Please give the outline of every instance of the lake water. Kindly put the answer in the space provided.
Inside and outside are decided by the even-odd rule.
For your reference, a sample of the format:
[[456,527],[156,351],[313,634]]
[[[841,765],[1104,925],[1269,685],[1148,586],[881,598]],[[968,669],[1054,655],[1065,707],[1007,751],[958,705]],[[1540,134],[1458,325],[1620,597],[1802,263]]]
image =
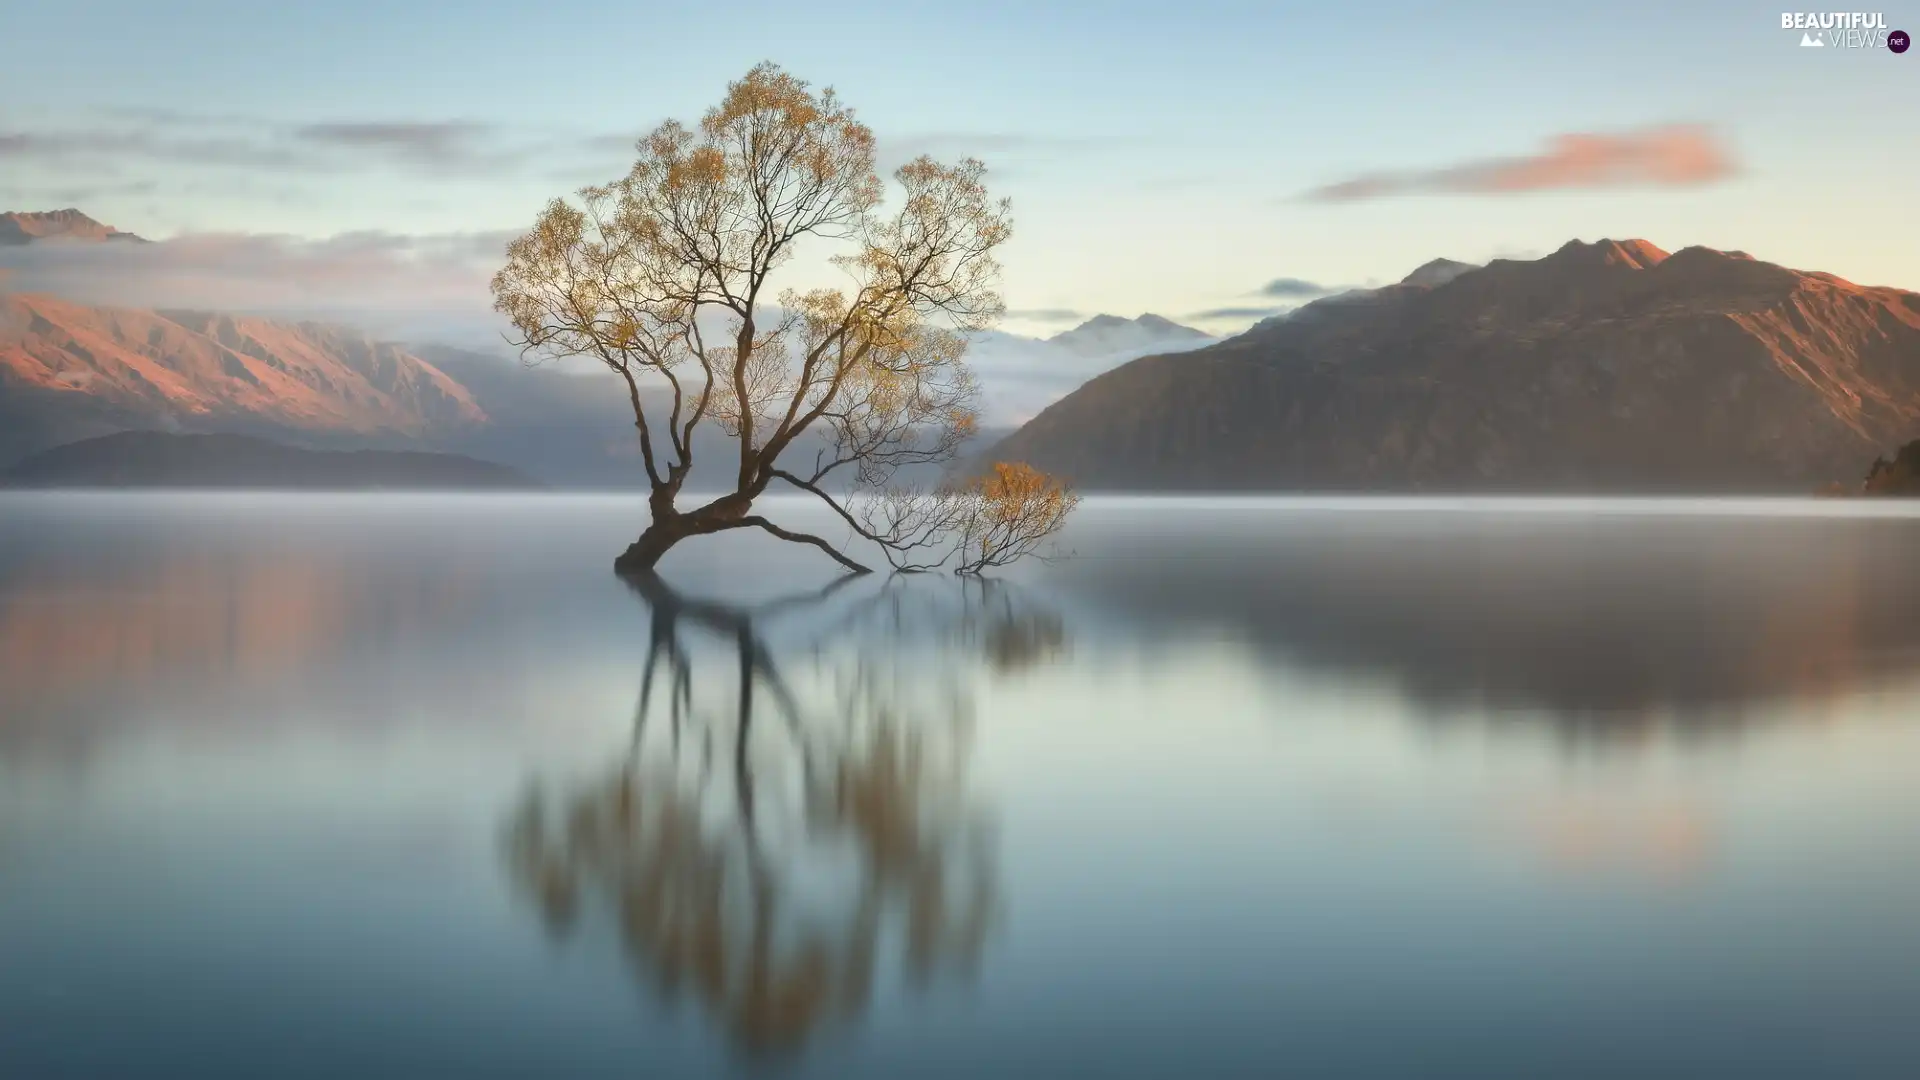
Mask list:
[[[629,588],[609,572],[644,508],[622,497],[0,496],[0,1075],[12,1077],[1253,1076],[1920,1076],[1920,517],[1897,503],[1089,500],[1064,540],[1075,557],[987,582],[837,577],[819,553],[741,534],[673,553],[660,588]],[[782,503],[774,515],[827,529],[817,512]]]

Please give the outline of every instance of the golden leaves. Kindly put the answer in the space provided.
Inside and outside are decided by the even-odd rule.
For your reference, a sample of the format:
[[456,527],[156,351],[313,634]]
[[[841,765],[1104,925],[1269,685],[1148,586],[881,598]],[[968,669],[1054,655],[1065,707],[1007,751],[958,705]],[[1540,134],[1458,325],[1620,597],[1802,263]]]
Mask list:
[[749,71],[746,77],[731,84],[721,104],[707,113],[702,122],[702,128],[710,134],[721,132],[742,119],[764,114],[776,114],[783,125],[790,127],[802,127],[819,122],[824,112],[834,106],[834,94],[829,88],[819,100],[809,93],[807,83],[792,76],[771,62],[763,62]]
[[932,491],[886,490],[862,496],[855,512],[862,534],[882,547],[895,570],[928,571],[956,560],[955,573],[975,574],[1037,554],[1041,544],[1057,534],[1081,500],[1064,481],[1022,463],[996,462],[982,475],[961,485]]
[[669,191],[697,187],[717,187],[725,183],[728,173],[728,164],[726,154],[716,147],[704,146],[669,161],[664,184]]
[[963,528],[961,573],[977,572],[988,567],[1002,565],[1034,553],[1041,541],[1057,533],[1081,499],[1061,480],[1020,462],[995,462],[985,474],[968,484],[964,490],[972,501]]
[[[636,143],[636,159],[624,178],[578,191],[576,205],[557,200],[544,211],[530,232],[510,246],[507,267],[494,279],[495,306],[513,320],[525,346],[559,354],[628,354],[619,362],[659,368],[660,356],[636,346],[677,338],[692,339],[701,308],[717,308],[748,319],[767,278],[805,236],[841,237],[861,230],[882,189],[873,169],[873,136],[829,90],[817,92],[772,64],[761,64],[729,87],[725,99],[694,128],[669,120]],[[742,365],[751,361],[749,349],[733,359]]]
[[1078,501],[1063,482],[1024,463],[995,462],[986,475],[973,482],[972,490],[982,501],[982,519],[997,525],[1028,521],[1037,521],[1054,525],[1064,520],[1065,515]]
[[[833,470],[850,465],[860,488],[882,488],[901,466],[948,461],[977,428],[976,385],[964,362],[968,334],[990,327],[1004,312],[995,251],[1012,236],[1009,204],[989,197],[983,163],[970,158],[949,166],[922,156],[893,172],[902,199],[884,214],[873,134],[830,89],[817,90],[769,62],[729,85],[724,98],[692,127],[669,120],[638,141],[626,176],[547,205],[528,233],[513,242],[492,285],[497,309],[512,320],[524,351],[593,357],[623,377],[644,449],[650,436],[641,378],[659,378],[673,389],[667,431],[681,477],[691,464],[693,426],[710,417],[732,436],[752,439],[741,461],[739,493],[750,501],[787,468],[780,456],[812,425],[828,428],[832,448],[802,485],[832,501],[820,485]],[[1016,469],[979,488],[938,492],[905,518],[968,537],[971,569],[1018,557],[1057,527],[1076,499],[1042,474]],[[854,279],[849,289],[784,293],[768,327],[769,281],[804,242],[842,245],[834,262]],[[729,328],[710,339],[716,314]]]
[[632,317],[623,315],[616,320],[609,333],[609,344],[614,349],[624,351],[632,347],[639,337],[639,325]]

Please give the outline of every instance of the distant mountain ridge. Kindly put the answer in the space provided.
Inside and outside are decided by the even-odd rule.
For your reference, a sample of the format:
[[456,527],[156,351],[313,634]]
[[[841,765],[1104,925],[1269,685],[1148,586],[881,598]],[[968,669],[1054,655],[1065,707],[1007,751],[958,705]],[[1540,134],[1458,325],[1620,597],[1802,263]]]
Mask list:
[[92,241],[120,241],[142,243],[148,242],[133,233],[121,231],[97,221],[77,209],[68,208],[60,210],[36,212],[0,212],[0,246],[29,244],[38,241],[57,239]]
[[[478,353],[407,333],[418,345],[392,344],[335,321],[226,313],[95,306],[49,295],[7,292],[0,280],[0,466],[59,444],[118,431],[235,432],[320,448],[359,446],[454,451],[513,463],[557,484],[595,488],[634,486],[644,480],[625,394],[600,370],[569,374],[544,366],[530,370],[491,346]],[[1133,319],[1098,317],[1061,345],[994,332],[975,335],[973,356],[986,380],[984,424],[1006,429],[1096,373],[1140,354],[1204,344],[1213,339],[1153,315]],[[0,215],[10,244],[142,242],[75,209]],[[705,482],[709,462],[722,482],[727,448],[703,450],[693,478]],[[1104,345],[1097,336],[1119,328],[1122,338]]]
[[[481,354],[414,336],[418,345],[392,345],[340,323],[243,314],[93,306],[49,295],[6,292],[0,281],[0,466],[49,447],[117,431],[236,432],[317,448],[364,447],[450,451],[514,463],[553,483],[594,488],[634,486],[644,479],[626,396],[603,370],[563,372],[548,366],[530,370],[490,347]],[[1138,355],[1208,345],[1214,338],[1156,315],[1126,318],[1097,316],[1049,341],[995,332],[975,334],[970,358],[983,381],[983,427],[1006,430],[1094,375]],[[72,209],[0,216],[17,244],[96,242],[138,239]],[[702,431],[693,481],[723,483],[730,447],[710,446],[718,433]]]
[[[969,361],[981,377],[984,424],[1023,423],[990,456],[1028,460],[1094,489],[1489,491],[1807,491],[1860,472],[1863,464],[1920,433],[1915,295],[1759,262],[1743,252],[1690,248],[1670,255],[1645,240],[1571,242],[1545,258],[1473,264],[1436,258],[1391,284],[1325,295],[1224,341],[1156,315],[1099,315],[1045,340],[991,331],[974,335]],[[605,488],[638,484],[642,474],[625,397],[592,373],[529,371],[503,357],[387,344],[336,324],[217,313],[98,307],[0,289],[0,466],[51,446],[118,431],[238,432],[307,446],[445,450],[510,462],[556,484]],[[141,242],[74,210],[0,215],[5,244]],[[695,477],[726,463],[704,432]]]
[[[339,325],[204,312],[91,306],[47,295],[8,292],[0,287],[0,465],[41,449],[95,435],[130,429],[235,431],[306,439],[410,442],[486,423],[486,414],[460,384],[410,352]],[[52,211],[0,213],[0,244],[147,242],[70,208]]]
[[1082,356],[1099,356],[1141,349],[1174,349],[1197,346],[1216,340],[1214,336],[1147,312],[1133,319],[1106,314],[1096,315],[1073,328],[1044,339],[1050,344],[1068,349]]
[[0,293],[0,459],[78,438],[126,428],[237,430],[410,438],[485,422],[487,416],[463,386],[415,355],[341,327],[207,313],[91,307],[41,295]]
[[257,438],[228,434],[183,435],[131,430],[45,450],[0,473],[0,488],[130,488],[288,490],[534,490],[543,485],[506,466],[450,454],[361,450],[333,452],[300,449]]
[[1758,261],[1743,253],[1693,247],[1671,254],[1644,240],[1571,242],[1541,260],[1496,260],[1478,269],[1430,264],[1396,285],[1318,300],[1235,338],[1180,356],[1147,356],[1097,377],[1045,410],[988,454],[1065,474],[1088,489],[1495,491],[1807,491],[1837,477],[1854,476],[1878,454],[1920,433],[1920,295]]
[[1435,287],[1444,284],[1465,273],[1479,268],[1477,264],[1466,263],[1446,258],[1435,258],[1417,268],[1401,280],[1400,284],[1430,287]]

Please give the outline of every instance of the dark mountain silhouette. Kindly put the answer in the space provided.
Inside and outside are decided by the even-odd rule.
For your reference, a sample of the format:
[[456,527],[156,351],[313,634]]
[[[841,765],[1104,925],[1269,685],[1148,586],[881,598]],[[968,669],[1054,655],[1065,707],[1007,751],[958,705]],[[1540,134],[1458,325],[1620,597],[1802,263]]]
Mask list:
[[27,459],[0,475],[0,486],[41,488],[297,489],[302,490],[433,489],[536,489],[542,485],[508,467],[457,455],[382,451],[325,452],[300,449],[252,437],[228,434],[182,435],[153,432],[123,432],[54,448]]
[[1732,491],[1805,493],[1920,432],[1920,295],[1777,266],[1740,253],[1693,247],[1669,255],[1647,241],[1570,242],[1538,261],[1496,260],[1480,269],[1430,263],[1394,286],[1326,298],[1210,348],[1137,360],[1091,380],[984,455],[1063,473],[1088,489],[1499,491]]
[[1867,495],[1920,496],[1920,439],[1901,446],[1891,459],[1881,458],[1875,460],[1865,480],[1862,490]]
[[1436,258],[1417,268],[1402,279],[1401,284],[1434,287],[1444,284],[1469,271],[1477,269],[1475,265],[1445,258]]

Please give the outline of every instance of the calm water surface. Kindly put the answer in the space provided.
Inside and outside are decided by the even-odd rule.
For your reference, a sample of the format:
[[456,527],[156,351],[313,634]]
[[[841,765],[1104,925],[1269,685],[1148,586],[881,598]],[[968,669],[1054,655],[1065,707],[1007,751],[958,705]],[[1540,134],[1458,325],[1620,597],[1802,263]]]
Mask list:
[[[1920,518],[1879,504],[1090,500],[1065,540],[1078,557],[992,581],[836,579],[818,554],[743,535],[674,553],[658,585],[631,588],[607,569],[644,509],[621,498],[0,496],[0,1075],[11,1077],[944,1076],[1920,1076]],[[816,512],[788,504],[775,516],[828,529]]]

